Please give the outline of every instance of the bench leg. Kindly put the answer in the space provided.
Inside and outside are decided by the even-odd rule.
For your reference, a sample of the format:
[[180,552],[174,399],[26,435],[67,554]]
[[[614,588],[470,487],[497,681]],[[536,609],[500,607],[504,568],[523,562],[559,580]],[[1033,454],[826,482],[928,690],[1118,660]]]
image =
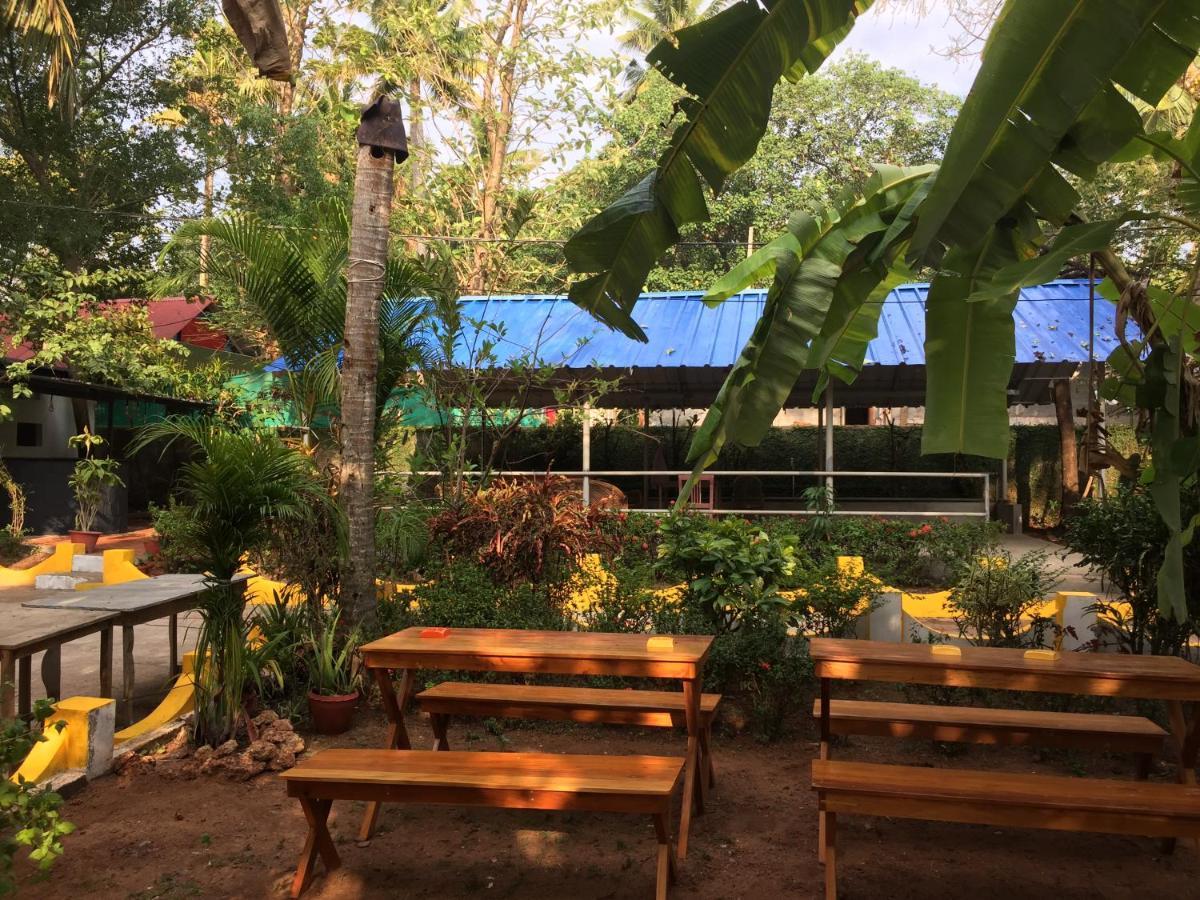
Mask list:
[[836,839],[837,821],[835,813],[823,813],[824,819],[824,833],[822,837],[822,847],[824,851],[825,871],[825,900],[836,900],[837,896],[836,869]]
[[0,719],[6,721],[14,718],[16,709],[16,661],[14,653],[10,650],[0,651]]
[[714,788],[716,784],[716,776],[711,747],[711,719],[701,731],[700,740],[700,749],[702,764],[702,769],[709,788]]
[[23,719],[28,720],[32,713],[31,691],[32,669],[32,657],[27,655],[19,658],[17,662],[18,673],[17,682],[17,691],[18,695],[17,706],[18,715]]
[[[1197,781],[1195,771],[1197,748],[1197,735],[1194,730],[1200,729],[1200,717],[1194,721],[1190,731],[1183,705],[1178,699],[1165,702],[1176,756],[1177,770],[1177,780],[1184,785],[1195,785]],[[1173,853],[1176,843],[1176,838],[1164,838],[1162,844],[1163,853]],[[1195,840],[1192,844],[1200,851],[1200,840]]]
[[56,645],[47,649],[43,657],[41,668],[41,675],[46,696],[57,701],[63,699],[61,692],[61,645]]
[[[820,723],[820,740],[818,758],[822,760],[830,759],[830,727],[829,718],[830,696],[830,679],[822,679],[820,685],[821,714]],[[826,863],[826,813],[821,809],[818,813],[818,863]]]
[[340,867],[340,859],[327,829],[327,821],[332,801],[328,800],[317,800],[301,797],[300,802],[308,824],[308,833],[289,895],[295,899],[306,889],[312,877],[317,855],[320,854],[328,873]]
[[698,786],[697,774],[699,750],[699,735],[702,729],[699,712],[701,684],[698,679],[684,679],[683,684],[683,691],[685,699],[685,711],[688,733],[687,750],[680,822],[678,853],[681,859],[686,858],[693,803],[702,808],[703,799],[702,795],[703,785]]
[[[373,673],[380,691],[382,703],[390,721],[387,743],[387,749],[412,749],[403,719],[403,711],[408,701],[413,685],[413,671],[409,669],[403,670],[399,691],[394,690],[391,681],[391,672],[386,669],[374,669]],[[369,841],[373,835],[377,822],[381,805],[379,801],[371,801],[367,803],[359,834],[359,844]]]
[[449,751],[447,731],[449,718],[447,715],[438,713],[430,713],[430,722],[434,737],[434,741],[432,749],[436,751]]
[[675,882],[676,876],[677,861],[671,841],[670,830],[667,813],[658,813],[653,816],[658,843],[656,894],[656,900],[666,900],[669,886]]

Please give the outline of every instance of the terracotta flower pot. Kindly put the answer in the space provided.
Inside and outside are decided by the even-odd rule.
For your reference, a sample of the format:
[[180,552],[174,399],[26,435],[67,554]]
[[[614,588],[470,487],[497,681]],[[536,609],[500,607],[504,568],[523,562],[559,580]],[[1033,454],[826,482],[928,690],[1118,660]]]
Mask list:
[[97,531],[91,531],[69,530],[68,537],[72,543],[84,545],[84,553],[91,553],[95,551],[98,540],[102,533]]
[[308,705],[314,729],[318,734],[335,735],[343,733],[351,727],[359,698],[359,692],[342,695],[322,695],[310,690],[308,694]]

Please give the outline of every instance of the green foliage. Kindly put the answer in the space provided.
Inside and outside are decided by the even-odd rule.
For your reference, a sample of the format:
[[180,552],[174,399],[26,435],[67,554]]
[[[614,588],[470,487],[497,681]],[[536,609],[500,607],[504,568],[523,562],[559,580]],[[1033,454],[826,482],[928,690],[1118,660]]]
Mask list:
[[357,657],[357,649],[361,641],[361,633],[356,629],[348,631],[339,628],[340,613],[336,612],[315,619],[309,631],[307,645],[308,681],[311,691],[326,696],[353,694],[358,690],[362,679]]
[[299,589],[315,615],[328,603],[336,604],[340,601],[343,569],[344,523],[341,511],[326,495],[317,495],[310,501],[307,516],[273,522],[266,543],[247,554],[252,567],[261,574]]
[[684,29],[657,44],[646,58],[658,71],[689,94],[679,104],[687,119],[674,130],[669,146],[654,169],[609,207],[585,224],[569,241],[564,252],[572,273],[600,273],[572,284],[570,298],[607,324],[643,342],[647,337],[629,315],[649,272],[661,254],[680,239],[680,227],[708,218],[701,178],[715,194],[721,192],[727,178],[753,155],[768,123],[774,86],[785,76],[794,79],[816,70],[849,29],[858,14],[870,5],[869,0],[778,0],[768,5],[736,3],[711,18]]
[[393,601],[381,602],[380,621],[389,627],[415,624],[431,626],[461,628],[506,628],[544,630],[564,630],[567,626],[565,614],[552,586],[528,581],[497,585],[489,570],[467,558],[445,563],[430,572],[430,580],[417,585],[409,597],[403,596]]
[[77,450],[82,449],[84,454],[75,464],[68,482],[74,494],[76,506],[75,525],[79,531],[91,531],[103,500],[105,489],[124,486],[124,482],[120,475],[120,462],[110,457],[100,458],[93,456],[94,448],[104,445],[105,441],[100,435],[91,433],[85,426],[84,431],[68,440],[69,447]]
[[947,606],[961,636],[976,645],[1003,647],[1039,647],[1044,645],[1053,623],[1032,612],[1054,591],[1060,579],[1061,570],[1053,571],[1048,568],[1049,553],[1036,552],[1015,558],[1007,551],[992,552],[989,556],[973,560],[951,590]]
[[[1105,586],[1117,593],[1116,602],[1101,599],[1095,609],[1121,649],[1134,654],[1174,655],[1184,653],[1200,619],[1200,547],[1190,545],[1184,553],[1188,617],[1181,623],[1159,611],[1157,573],[1162,563],[1168,532],[1147,492],[1129,485],[1103,498],[1089,498],[1078,503],[1066,524],[1064,545],[1102,578]],[[1200,507],[1194,489],[1185,495],[1189,515]],[[1129,606],[1128,614],[1118,605],[1123,603]],[[1108,635],[1099,636],[1103,644]]]
[[309,664],[313,644],[311,640],[313,614],[310,606],[296,601],[291,591],[276,595],[270,603],[255,605],[248,619],[248,634],[252,637],[248,650],[252,666],[260,675],[257,686],[262,705],[294,720],[306,714]]
[[333,505],[323,481],[308,456],[284,444],[276,434],[235,429],[215,420],[170,418],[141,430],[132,452],[158,439],[170,442],[181,439],[195,446],[197,454],[180,468],[177,484],[182,500],[181,509],[193,518],[186,532],[199,554],[212,584],[201,602],[202,625],[197,640],[197,658],[208,660],[196,682],[196,713],[193,729],[197,742],[216,745],[234,735],[242,708],[244,691],[257,679],[259,670],[247,654],[248,639],[241,588],[232,582],[244,555],[261,553],[269,544],[274,530],[278,525],[314,521],[314,509]]
[[548,476],[523,480],[500,480],[471,496],[460,509],[448,507],[430,521],[430,529],[449,554],[474,560],[489,570],[497,582],[511,584],[526,580],[537,582],[561,580],[586,552],[596,549],[604,537],[597,523],[604,513],[582,504],[580,495],[571,490],[569,480],[560,476]]
[[718,633],[734,630],[748,619],[779,614],[773,611],[787,603],[777,591],[794,572],[796,564],[796,543],[788,537],[775,538],[760,525],[734,517],[711,518],[698,515],[673,515],[662,522],[659,556],[666,568],[683,573],[686,587],[685,605],[702,616]]
[[[47,740],[43,732],[31,730],[28,724],[20,720],[10,720],[0,727],[0,787],[0,895],[15,892],[16,887],[11,876],[12,861],[21,846],[29,849],[28,858],[42,870],[48,870],[63,851],[62,838],[74,830],[74,825],[60,817],[61,796],[21,779],[14,781],[8,777],[23,761],[37,743]],[[54,711],[49,700],[38,699],[32,707],[34,722],[50,719]],[[65,723],[56,725],[60,730]]]
[[26,532],[17,532],[10,525],[0,528],[0,565],[9,565],[23,558],[32,552],[33,547],[25,542]]
[[882,603],[879,593],[882,583],[870,573],[859,574],[840,571],[835,563],[826,563],[813,571],[807,572],[802,584],[803,592],[792,604],[791,618],[804,633],[837,638],[855,637],[855,627],[859,618],[868,615]]
[[376,550],[378,571],[381,576],[392,580],[407,576],[426,561],[430,553],[432,537],[428,522],[434,511],[426,503],[398,498],[392,500],[392,504],[379,510],[376,515]]
[[829,545],[832,555],[862,556],[866,570],[891,585],[905,588],[943,585],[956,580],[965,568],[994,548],[999,534],[999,524],[992,522],[953,522],[943,517],[921,524],[879,517],[847,517],[836,517],[831,528]]
[[203,549],[196,536],[197,517],[192,509],[182,504],[173,496],[168,498],[166,507],[151,503],[149,510],[153,527],[159,539],[159,560],[167,571],[177,573],[200,571],[206,563]]

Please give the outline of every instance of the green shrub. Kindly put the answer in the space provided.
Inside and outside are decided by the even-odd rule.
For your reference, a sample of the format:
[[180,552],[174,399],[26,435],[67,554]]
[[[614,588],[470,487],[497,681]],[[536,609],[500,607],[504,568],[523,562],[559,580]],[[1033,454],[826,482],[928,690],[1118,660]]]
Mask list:
[[[1189,604],[1189,619],[1182,624],[1159,614],[1156,575],[1162,563],[1168,532],[1148,494],[1136,487],[1123,487],[1103,499],[1086,499],[1077,504],[1066,524],[1065,545],[1120,595],[1117,599],[1129,605],[1129,616],[1113,602],[1101,599],[1094,607],[1102,623],[1108,625],[1122,649],[1135,654],[1146,652],[1173,655],[1183,653],[1192,635],[1197,633],[1200,616],[1200,541],[1193,540],[1184,550],[1185,591]],[[1194,490],[1184,494],[1184,520],[1188,522],[1200,506]]]
[[189,507],[171,497],[165,507],[150,503],[149,510],[154,528],[159,538],[159,559],[167,572],[201,572],[206,554],[197,537],[195,517]]
[[26,532],[13,530],[12,526],[0,527],[0,565],[9,565],[29,555],[34,548],[25,542]]
[[659,556],[666,569],[682,573],[685,581],[685,605],[690,610],[700,613],[718,633],[733,630],[743,621],[787,604],[778,592],[795,572],[797,555],[795,541],[789,537],[775,538],[761,526],[736,517],[711,518],[698,515],[672,515],[662,522]]
[[627,566],[635,566],[654,563],[659,558],[658,549],[662,540],[660,526],[663,520],[662,516],[646,513],[610,510],[601,514],[596,521],[604,538],[590,551],[605,554]]
[[[0,894],[14,892],[16,887],[10,874],[14,856],[21,846],[29,848],[29,858],[43,870],[48,869],[63,852],[62,837],[72,832],[75,826],[61,818],[59,811],[62,801],[59,795],[22,780],[13,781],[8,777],[22,762],[35,745],[46,739],[42,731],[34,731],[22,720],[11,720],[0,725],[0,764],[3,770],[0,780]],[[33,706],[34,719],[42,721],[53,715],[53,708],[48,700],[37,700]]]
[[413,501],[407,502],[396,500],[393,505],[379,510],[376,520],[376,536],[377,570],[381,577],[394,580],[406,577],[426,562],[430,552],[432,538],[428,522],[434,511],[424,503]]
[[1032,612],[1056,589],[1062,570],[1052,571],[1047,570],[1049,553],[1037,552],[1015,558],[1005,550],[973,562],[952,589],[947,605],[961,636],[973,644],[1000,647],[1043,646],[1054,623]]
[[986,555],[996,543],[999,533],[999,523],[954,522],[945,517],[919,524],[897,519],[877,517],[836,517],[830,528],[828,555],[862,556],[868,571],[890,584],[901,587],[941,586],[954,581],[981,556]]
[[548,630],[563,630],[569,623],[552,586],[529,582],[497,586],[487,569],[469,560],[457,560],[443,565],[430,572],[430,580],[416,586],[409,597],[403,596],[380,605],[393,607],[380,616],[390,624],[435,626],[457,628],[498,628]]
[[882,583],[871,574],[840,571],[835,563],[827,563],[810,572],[803,588],[804,593],[794,601],[792,609],[793,622],[804,632],[816,635],[840,638],[853,637],[857,621],[861,616],[868,615],[880,605],[882,600],[879,594]]

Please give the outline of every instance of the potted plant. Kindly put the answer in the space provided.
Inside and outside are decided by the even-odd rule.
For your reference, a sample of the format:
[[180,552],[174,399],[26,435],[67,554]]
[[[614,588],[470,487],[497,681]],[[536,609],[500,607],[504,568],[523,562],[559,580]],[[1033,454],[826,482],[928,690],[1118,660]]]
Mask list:
[[309,682],[308,703],[314,730],[321,734],[332,735],[343,733],[351,727],[359,698],[360,673],[357,666],[356,649],[359,637],[357,630],[340,636],[338,626],[339,614],[335,613],[317,624],[310,632],[310,645],[308,655],[308,668]]
[[84,455],[76,462],[74,470],[69,480],[76,501],[75,529],[69,531],[69,539],[74,543],[82,544],[88,553],[94,552],[100,532],[92,530],[107,488],[125,486],[119,474],[119,462],[111,458],[99,458],[93,455],[93,450],[106,442],[102,437],[92,433],[85,427],[82,433],[71,437],[68,441],[70,447],[83,450]]

